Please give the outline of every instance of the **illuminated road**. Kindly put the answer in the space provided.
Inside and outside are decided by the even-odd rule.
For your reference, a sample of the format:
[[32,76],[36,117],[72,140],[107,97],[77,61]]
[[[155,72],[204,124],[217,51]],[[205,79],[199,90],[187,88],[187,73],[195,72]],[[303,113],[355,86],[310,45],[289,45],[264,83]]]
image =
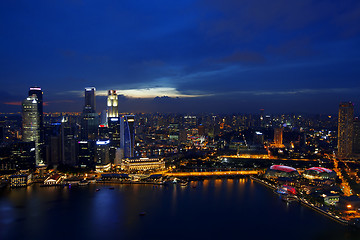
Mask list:
[[276,160],[280,160],[301,161],[319,161],[316,159],[301,159],[283,158],[279,158],[266,155],[259,155],[245,154],[242,154],[238,155],[223,155],[219,157],[223,158],[227,158],[240,159],[263,159]]
[[349,184],[344,178],[342,175],[340,168],[338,166],[338,161],[334,156],[332,159],[334,162],[334,170],[337,174],[339,178],[342,182],[341,185],[341,189],[343,192],[345,196],[350,196],[352,195],[352,191]]
[[259,173],[259,171],[255,170],[247,170],[243,171],[226,171],[208,172],[183,172],[169,173],[163,174],[167,176],[178,177],[197,176],[217,176],[236,175],[254,175]]

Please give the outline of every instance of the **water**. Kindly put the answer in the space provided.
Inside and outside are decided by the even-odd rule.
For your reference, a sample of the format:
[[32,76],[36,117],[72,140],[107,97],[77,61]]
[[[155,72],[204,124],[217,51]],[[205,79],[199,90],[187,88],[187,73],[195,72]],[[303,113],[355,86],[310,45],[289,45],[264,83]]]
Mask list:
[[[286,204],[271,190],[262,185],[247,179],[207,180],[197,183],[196,189],[191,186],[183,187],[174,185],[169,187],[148,185],[92,185],[83,187],[61,188],[42,188],[35,185],[24,189],[0,190],[0,239],[45,239],[49,240],[58,239],[196,239],[295,239],[360,239],[360,232],[341,225],[326,217],[296,202]],[[138,216],[142,212],[146,212],[146,216]],[[114,191],[108,188],[114,186]],[[100,191],[95,190],[100,187]]]

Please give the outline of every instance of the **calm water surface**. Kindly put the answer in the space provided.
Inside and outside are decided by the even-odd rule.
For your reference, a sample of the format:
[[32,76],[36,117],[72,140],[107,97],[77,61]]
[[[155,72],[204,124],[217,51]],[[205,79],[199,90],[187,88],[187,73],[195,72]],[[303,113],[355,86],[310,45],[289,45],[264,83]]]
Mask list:
[[[286,204],[271,190],[262,185],[247,179],[207,180],[198,182],[196,188],[190,187],[141,185],[93,185],[82,187],[60,188],[42,188],[35,185],[24,189],[0,190],[0,239],[102,239],[224,239],[228,238],[237,239],[339,239],[360,239],[360,232],[341,225],[297,203]],[[139,212],[146,212],[146,216],[139,216]],[[102,189],[97,193],[96,188]],[[115,187],[114,191],[108,188]]]

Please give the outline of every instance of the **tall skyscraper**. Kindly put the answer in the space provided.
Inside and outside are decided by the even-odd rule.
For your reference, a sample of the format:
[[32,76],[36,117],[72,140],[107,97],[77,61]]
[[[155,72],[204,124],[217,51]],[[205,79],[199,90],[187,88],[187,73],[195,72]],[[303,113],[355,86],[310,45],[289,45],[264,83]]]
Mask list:
[[95,94],[96,88],[94,87],[88,87],[86,88],[85,89],[85,102],[84,111],[90,112],[92,113],[96,112],[96,99]]
[[28,96],[33,96],[31,95],[35,94],[37,98],[38,111],[39,119],[40,138],[40,142],[43,142],[44,140],[44,135],[43,112],[43,93],[41,88],[39,87],[30,87],[29,91]]
[[25,142],[34,142],[35,144],[35,161],[36,166],[40,166],[43,165],[43,162],[40,155],[40,117],[38,111],[38,100],[36,94],[33,94],[25,99],[22,103],[22,140]]
[[129,158],[134,157],[135,136],[135,116],[133,115],[123,115],[125,116],[121,117],[120,124],[120,146],[124,151],[124,156],[125,158]]
[[99,117],[95,110],[96,108],[96,103],[95,90],[97,90],[93,87],[88,87],[90,88],[85,88],[85,106],[84,106],[82,119],[81,126],[81,136],[82,140],[86,140],[90,139],[95,140],[97,136],[99,121]]
[[354,113],[354,107],[353,103],[349,102],[344,102],[339,105],[338,127],[338,158],[343,159],[348,158],[350,157],[352,153],[353,141],[353,133],[354,127],[353,129]]
[[108,93],[107,104],[108,114],[108,118],[117,117],[118,117],[118,99],[117,95],[116,90],[109,90]]
[[353,153],[356,154],[360,154],[360,119],[358,118],[357,117],[354,121],[353,125],[354,129],[353,133]]

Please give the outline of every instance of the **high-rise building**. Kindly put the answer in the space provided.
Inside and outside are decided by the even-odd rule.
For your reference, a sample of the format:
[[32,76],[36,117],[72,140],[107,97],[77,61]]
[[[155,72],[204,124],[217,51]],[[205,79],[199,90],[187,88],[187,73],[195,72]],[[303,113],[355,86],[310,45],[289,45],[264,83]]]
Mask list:
[[96,165],[106,165],[110,163],[110,158],[109,154],[110,146],[110,140],[99,140],[97,141],[96,142]]
[[107,106],[108,114],[108,118],[118,117],[118,99],[117,95],[116,90],[110,90],[108,91]]
[[38,101],[37,96],[34,94],[25,99],[22,103],[22,128],[23,134],[22,132],[23,141],[26,142],[35,142],[35,156],[36,166],[40,166],[43,165],[43,162],[40,155],[40,117],[38,111]]
[[90,141],[79,141],[78,144],[78,163],[82,168],[86,167],[93,168],[95,165],[95,160],[94,146],[94,142]]
[[274,144],[279,146],[283,144],[283,128],[275,128],[274,131]]
[[96,98],[95,94],[96,88],[94,87],[89,87],[85,88],[85,102],[84,111],[93,113],[96,112]]
[[41,88],[39,87],[30,87],[29,91],[28,96],[33,96],[31,95],[35,94],[37,98],[38,111],[39,119],[40,138],[40,142],[43,142],[44,140],[44,135],[43,110],[43,93]]
[[353,153],[356,154],[360,154],[360,119],[358,118],[357,117],[354,121],[353,125],[354,129],[353,133]]
[[99,121],[99,117],[95,110],[96,108],[95,88],[93,87],[88,87],[90,88],[85,88],[85,104],[83,112],[82,120],[81,125],[81,136],[82,140],[86,140],[90,139],[95,140],[97,136]]
[[349,102],[344,102],[339,105],[338,127],[338,158],[343,159],[348,158],[350,157],[352,153],[353,141],[353,134],[354,126],[353,128],[354,114],[354,107],[353,103]]
[[120,124],[120,146],[124,151],[124,156],[125,158],[129,158],[134,157],[135,137],[135,124],[134,126],[135,120],[135,116],[133,115],[123,115],[125,116],[121,117]]

